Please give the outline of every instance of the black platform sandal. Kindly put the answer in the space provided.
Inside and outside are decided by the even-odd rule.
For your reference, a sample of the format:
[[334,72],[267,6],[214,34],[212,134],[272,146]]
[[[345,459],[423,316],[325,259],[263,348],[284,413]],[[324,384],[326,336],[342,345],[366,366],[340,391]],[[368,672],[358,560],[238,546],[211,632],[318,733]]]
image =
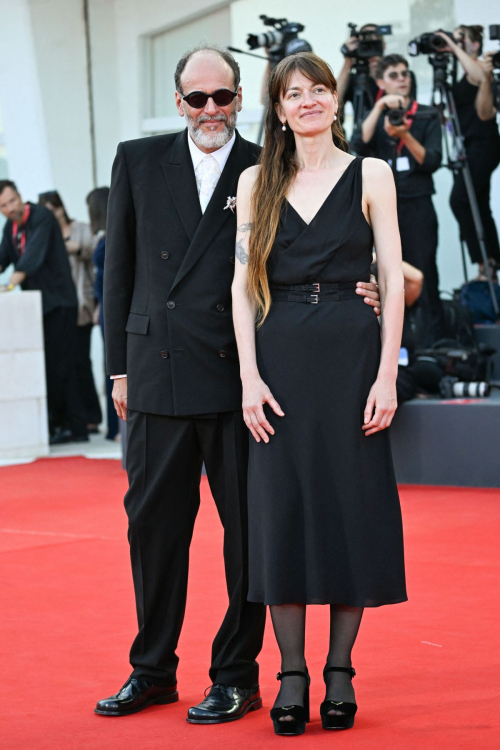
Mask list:
[[[355,715],[357,711],[357,704],[349,702],[326,700],[320,705],[320,712],[323,729],[348,729],[353,727]],[[325,667],[323,674],[324,677],[328,672],[344,672],[349,674],[352,680],[356,673],[353,668],[341,667]],[[342,711],[342,714],[328,714],[330,710]]]
[[[276,735],[292,736],[301,735],[305,732],[306,723],[310,721],[309,696],[310,677],[307,668],[305,672],[299,671],[291,671],[281,672],[277,674],[278,681],[289,676],[300,676],[304,678],[306,682],[303,698],[303,706],[295,705],[273,708],[270,713]],[[294,717],[290,720],[279,720],[288,716]]]

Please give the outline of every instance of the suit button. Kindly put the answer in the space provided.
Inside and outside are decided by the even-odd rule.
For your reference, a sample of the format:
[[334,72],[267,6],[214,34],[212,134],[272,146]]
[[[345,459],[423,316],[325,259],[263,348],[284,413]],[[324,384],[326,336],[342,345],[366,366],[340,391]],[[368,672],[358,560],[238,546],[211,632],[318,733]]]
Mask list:
[[221,349],[218,353],[221,358],[225,358],[227,355],[226,356],[226,351],[222,350]]
[[168,359],[170,355],[168,350],[162,350],[160,353],[162,358],[167,359]]
[[235,263],[235,256],[231,256],[230,259],[229,258],[231,264],[234,265]]
[[225,308],[224,307],[222,304],[217,304],[216,309],[220,312],[224,311]]
[[161,254],[161,258],[164,259],[168,259],[170,255],[169,252],[165,251],[164,250]]
[[173,301],[168,301],[167,304],[167,308],[171,310],[173,310],[176,306],[175,302]]

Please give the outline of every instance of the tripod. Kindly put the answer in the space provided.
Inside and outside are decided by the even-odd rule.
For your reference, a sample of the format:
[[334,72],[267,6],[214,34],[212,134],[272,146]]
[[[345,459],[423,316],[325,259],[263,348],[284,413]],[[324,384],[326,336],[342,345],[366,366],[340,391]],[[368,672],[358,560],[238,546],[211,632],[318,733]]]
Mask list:
[[353,108],[354,112],[354,130],[360,128],[365,117],[367,110],[365,104],[367,97],[370,103],[369,109],[371,110],[374,104],[372,95],[368,86],[369,76],[369,69],[368,60],[356,60],[356,69],[352,73],[354,76]]
[[[447,161],[446,166],[456,174],[462,172],[474,223],[475,230],[487,278],[489,290],[494,310],[497,317],[500,313],[493,283],[493,279],[488,259],[484,236],[484,230],[478,206],[466,153],[463,137],[458,118],[453,95],[448,78],[448,68],[449,56],[445,53],[438,53],[429,56],[429,61],[433,68],[433,83],[432,104],[438,111],[440,118]],[[461,238],[461,247],[464,276],[467,282],[467,276],[464,244]]]

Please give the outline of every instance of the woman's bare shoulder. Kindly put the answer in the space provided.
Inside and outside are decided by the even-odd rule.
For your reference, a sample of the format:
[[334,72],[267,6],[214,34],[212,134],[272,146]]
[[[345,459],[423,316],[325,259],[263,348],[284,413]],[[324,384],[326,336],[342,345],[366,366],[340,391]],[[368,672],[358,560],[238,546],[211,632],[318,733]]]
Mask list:
[[258,176],[260,169],[260,165],[255,165],[247,168],[240,174],[238,185],[238,188],[246,191],[251,190]]
[[393,177],[391,168],[387,162],[381,159],[372,157],[365,157],[362,162],[363,176],[369,179],[381,179],[386,180]]

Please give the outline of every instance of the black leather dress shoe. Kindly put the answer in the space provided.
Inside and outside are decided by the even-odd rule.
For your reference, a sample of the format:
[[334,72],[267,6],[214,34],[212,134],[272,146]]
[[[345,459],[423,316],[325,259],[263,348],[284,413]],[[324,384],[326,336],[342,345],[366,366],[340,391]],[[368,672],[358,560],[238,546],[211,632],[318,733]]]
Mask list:
[[212,724],[229,722],[242,718],[247,712],[261,709],[262,703],[259,687],[247,689],[230,686],[223,684],[213,684],[208,694],[202,702],[196,706],[189,709],[187,719],[188,723],[205,724]]
[[106,699],[99,701],[94,711],[99,715],[112,716],[123,716],[136,713],[154,704],[167,704],[177,702],[179,698],[176,686],[172,687],[159,686],[143,679],[131,677],[118,693]]
[[72,443],[90,442],[87,434],[76,434],[71,431],[67,429],[62,429],[50,437],[49,444],[52,445],[58,445]]

